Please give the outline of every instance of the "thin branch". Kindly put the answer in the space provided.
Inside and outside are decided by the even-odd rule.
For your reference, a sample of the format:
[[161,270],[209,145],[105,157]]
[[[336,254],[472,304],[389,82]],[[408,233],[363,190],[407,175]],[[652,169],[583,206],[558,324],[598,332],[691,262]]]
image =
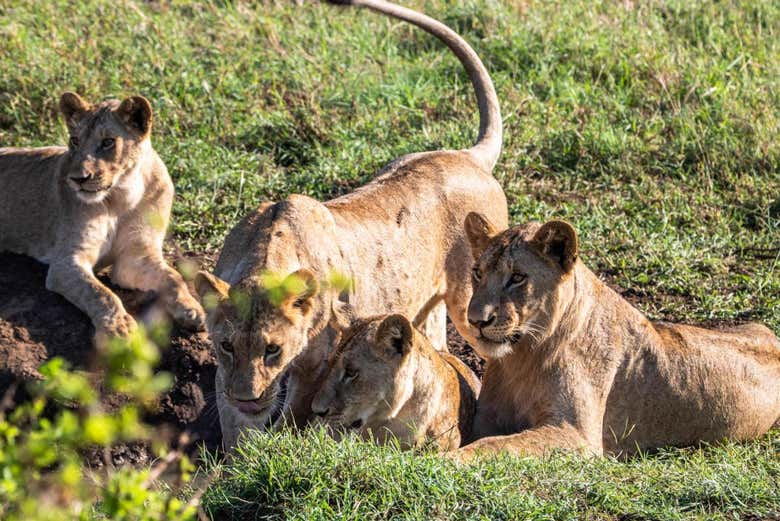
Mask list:
[[151,486],[172,464],[180,459],[184,455],[182,448],[189,444],[190,440],[190,433],[186,431],[181,433],[177,442],[177,448],[167,454],[155,464],[146,480],[144,482],[142,486],[145,489]]

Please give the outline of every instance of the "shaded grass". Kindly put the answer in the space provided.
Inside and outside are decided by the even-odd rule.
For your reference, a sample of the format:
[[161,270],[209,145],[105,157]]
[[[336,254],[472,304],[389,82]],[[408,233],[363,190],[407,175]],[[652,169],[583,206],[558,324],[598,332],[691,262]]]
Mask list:
[[737,444],[682,450],[669,450],[623,462],[608,458],[588,459],[562,455],[541,459],[504,457],[460,467],[432,453],[402,452],[393,447],[376,447],[352,437],[338,444],[322,433],[309,431],[302,438],[288,434],[254,435],[241,451],[235,464],[221,469],[221,473],[204,498],[204,508],[215,519],[353,519],[357,520],[414,519],[514,519],[537,520],[561,519],[650,520],[706,519],[710,520],[778,518],[780,499],[780,438],[776,432],[753,444]]

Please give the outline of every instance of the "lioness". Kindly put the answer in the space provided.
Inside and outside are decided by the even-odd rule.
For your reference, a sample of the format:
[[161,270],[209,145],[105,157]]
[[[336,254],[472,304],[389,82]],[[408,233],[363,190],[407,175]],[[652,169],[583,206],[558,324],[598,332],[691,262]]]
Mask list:
[[[501,148],[501,120],[495,91],[485,68],[471,48],[448,27],[422,14],[379,0],[367,0],[353,3],[408,21],[441,38],[455,53],[471,77],[480,110],[480,130],[476,145],[463,151],[447,150],[406,155],[388,164],[375,180],[349,194],[324,203],[298,194],[278,203],[265,203],[245,218],[229,233],[213,275],[202,272],[196,281],[200,295],[216,295],[217,305],[208,312],[207,325],[218,355],[217,398],[227,446],[242,427],[271,425],[283,411],[287,420],[302,426],[311,416],[311,399],[327,365],[327,355],[336,338],[336,330],[330,326],[331,310],[340,295],[316,284],[334,270],[353,279],[355,288],[343,296],[365,316],[397,312],[413,318],[415,326],[421,327],[437,348],[445,349],[444,305],[456,327],[467,339],[473,338],[465,314],[470,293],[470,250],[461,224],[468,212],[484,208],[496,223],[507,223],[506,199],[498,182],[490,175]],[[278,306],[272,305],[258,277],[263,271],[293,275],[308,282],[305,288]],[[250,303],[229,296],[246,295]]]
[[466,228],[476,261],[473,274],[474,292],[468,311],[470,321],[481,333],[474,347],[488,360],[475,425],[478,436],[487,436],[459,450],[456,457],[466,460],[481,452],[509,451],[513,453],[538,455],[557,448],[581,450],[590,454],[631,454],[637,450],[717,441],[726,438],[744,440],[764,434],[780,417],[780,342],[768,328],[755,324],[716,330],[651,321],[598,279],[578,258],[578,237],[572,226],[562,221],[516,226],[499,233],[486,217],[472,213],[466,220]]
[[60,99],[59,106],[70,134],[68,147],[22,148],[0,148],[0,250],[27,255],[49,265],[46,281],[47,289],[59,293],[89,316],[99,335],[126,335],[135,325],[134,319],[127,313],[118,297],[96,278],[94,271],[113,264],[112,281],[123,287],[159,292],[167,309],[178,323],[190,329],[202,329],[205,317],[202,308],[190,294],[181,276],[163,260],[162,244],[169,217],[174,191],[167,169],[151,145],[152,107],[144,97],[137,96],[90,105],[75,93],[65,92]]
[[403,448],[415,447],[432,440],[442,451],[458,448],[462,441],[469,441],[480,385],[477,378],[466,365],[453,355],[436,350],[425,336],[415,330],[410,321],[401,315],[386,315],[358,321],[344,333],[344,339],[330,357],[329,368],[323,384],[312,403],[312,409],[322,423],[330,427],[336,438],[344,428],[356,429],[363,436],[382,442],[395,437]]

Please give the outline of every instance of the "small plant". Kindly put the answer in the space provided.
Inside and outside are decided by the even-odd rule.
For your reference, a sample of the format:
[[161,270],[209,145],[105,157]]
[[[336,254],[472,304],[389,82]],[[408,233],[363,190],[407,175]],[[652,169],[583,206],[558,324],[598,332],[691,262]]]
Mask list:
[[[7,394],[0,412],[0,518],[5,520],[94,519],[130,520],[186,520],[196,518],[196,501],[180,500],[172,489],[155,484],[161,470],[124,468],[111,474],[88,468],[84,463],[83,451],[95,447],[108,448],[117,443],[151,439],[148,427],[139,419],[143,408],[153,403],[156,397],[171,385],[171,376],[166,373],[154,373],[154,366],[159,360],[159,349],[140,328],[127,339],[111,339],[99,352],[101,367],[105,368],[105,389],[126,396],[125,404],[109,412],[101,407],[98,393],[88,374],[73,370],[62,358],[53,358],[40,367],[41,380],[29,386],[32,399],[10,410],[12,391]],[[166,466],[178,460],[181,481],[187,481],[193,465],[184,457],[171,457],[165,446],[156,446],[155,451]]]

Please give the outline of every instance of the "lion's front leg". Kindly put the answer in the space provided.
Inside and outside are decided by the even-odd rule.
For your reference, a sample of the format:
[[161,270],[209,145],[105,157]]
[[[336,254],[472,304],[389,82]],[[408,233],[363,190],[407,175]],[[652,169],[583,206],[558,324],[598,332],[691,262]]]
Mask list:
[[112,273],[112,280],[119,285],[128,288],[149,291],[154,291],[158,293],[167,311],[173,318],[175,322],[186,329],[199,331],[205,328],[205,315],[201,306],[190,293],[181,275],[166,263],[162,256],[161,252],[151,248],[145,249],[134,248],[133,250],[123,252],[114,265]]
[[46,288],[63,296],[89,316],[96,329],[97,335],[116,336],[126,336],[136,325],[135,320],[127,313],[118,297],[96,278],[90,266],[72,260],[55,263],[50,266],[47,274],[46,283]]
[[479,457],[487,457],[504,452],[511,454],[525,456],[541,456],[557,450],[581,452],[590,455],[603,455],[603,448],[600,442],[600,438],[594,435],[590,436],[570,424],[545,425],[529,429],[515,434],[482,438],[453,452],[448,453],[449,457],[460,462],[467,462]]

